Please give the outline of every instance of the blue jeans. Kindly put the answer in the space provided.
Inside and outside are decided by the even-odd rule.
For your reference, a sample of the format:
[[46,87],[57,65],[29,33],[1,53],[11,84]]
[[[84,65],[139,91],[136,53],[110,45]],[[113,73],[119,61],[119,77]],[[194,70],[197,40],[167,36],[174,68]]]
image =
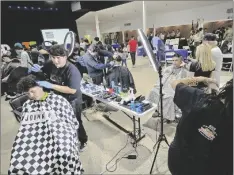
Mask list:
[[127,68],[127,60],[126,59],[122,59],[122,67],[124,64]]

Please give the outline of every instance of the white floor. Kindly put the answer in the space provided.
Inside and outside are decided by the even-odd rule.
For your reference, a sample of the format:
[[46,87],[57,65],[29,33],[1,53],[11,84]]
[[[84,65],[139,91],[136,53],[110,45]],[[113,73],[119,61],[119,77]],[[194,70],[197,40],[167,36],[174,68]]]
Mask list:
[[[103,118],[101,112],[95,113],[89,110],[87,111],[89,120],[83,119],[85,128],[86,128],[89,138],[87,149],[81,154],[81,160],[85,170],[85,174],[99,174],[106,170],[106,165],[119,150],[126,144],[127,138],[126,134],[117,129]],[[122,159],[118,164],[117,169],[114,173],[106,172],[103,174],[148,174],[154,157],[153,151],[153,147],[156,140],[156,132],[145,127],[144,130],[147,135],[140,143],[137,149],[138,155],[137,160]],[[12,144],[18,129],[19,125],[10,111],[11,109],[7,101],[6,103],[2,97],[1,102],[1,170],[1,174],[7,174],[7,170],[9,165],[10,155]],[[129,67],[134,77],[138,93],[142,95],[147,95],[152,88],[156,81],[158,76],[149,65],[149,61],[145,58],[138,57],[137,60],[136,68],[131,68],[131,64],[128,60]],[[163,143],[155,164],[154,174],[160,174],[168,175],[170,174],[167,167],[167,155],[168,147]],[[111,117],[118,121],[122,125],[126,128],[130,129],[132,128],[132,124],[128,117],[119,112],[111,114]],[[173,138],[175,130],[175,124],[171,124],[169,125],[165,124],[165,132],[168,140],[170,143]],[[135,151],[129,143],[126,148],[119,154],[109,166],[112,166],[117,159],[129,151]],[[222,84],[232,78],[232,73],[222,72],[221,81]],[[143,122],[147,121],[150,117],[150,115],[142,118]]]

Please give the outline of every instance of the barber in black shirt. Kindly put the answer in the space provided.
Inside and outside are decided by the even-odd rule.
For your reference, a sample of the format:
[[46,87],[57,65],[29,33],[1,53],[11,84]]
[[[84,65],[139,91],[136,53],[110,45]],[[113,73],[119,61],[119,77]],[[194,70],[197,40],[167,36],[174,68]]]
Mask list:
[[192,78],[187,78],[173,81],[171,84],[175,91],[174,103],[182,110],[182,116],[177,127],[174,139],[170,146],[168,156],[168,166],[172,175],[233,175],[233,79],[227,82],[225,86],[218,92],[213,94],[205,94],[202,90],[191,87],[200,82],[216,85],[216,81],[210,78],[202,77],[194,77]]
[[86,145],[87,141],[87,137],[86,132],[83,126],[81,117],[82,105],[82,94],[80,88],[81,77],[80,73],[76,67],[72,64],[67,61],[66,51],[64,49],[62,45],[55,45],[50,48],[49,53],[51,57],[51,60],[42,67],[38,65],[34,65],[31,69],[31,71],[35,72],[39,72],[41,71],[46,74],[49,78],[49,81],[39,81],[38,84],[42,87],[52,90],[55,93],[60,95],[66,98],[71,104],[76,115],[77,119],[79,122],[79,127],[78,131],[80,143],[81,143],[80,148],[81,152]]

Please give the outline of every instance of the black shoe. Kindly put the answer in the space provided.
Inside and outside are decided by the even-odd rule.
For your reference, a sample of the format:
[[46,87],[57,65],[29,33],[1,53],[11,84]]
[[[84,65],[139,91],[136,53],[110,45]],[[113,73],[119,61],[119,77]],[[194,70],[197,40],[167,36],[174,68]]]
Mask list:
[[86,146],[87,146],[87,142],[85,143],[80,143],[79,151],[82,152],[83,152]]

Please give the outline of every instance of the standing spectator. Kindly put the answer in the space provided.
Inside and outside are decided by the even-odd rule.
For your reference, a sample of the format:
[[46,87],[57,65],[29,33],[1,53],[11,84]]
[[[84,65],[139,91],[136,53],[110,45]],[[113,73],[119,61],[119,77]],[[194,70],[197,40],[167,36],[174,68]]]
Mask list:
[[159,61],[164,60],[165,60],[165,45],[163,41],[163,36],[164,35],[160,34],[159,39],[157,45],[157,50],[158,48],[157,53],[157,57]]
[[157,33],[153,38],[151,42],[152,46],[153,46],[153,50],[156,50],[157,52],[158,48],[158,40],[160,40],[159,36]]
[[85,50],[86,45],[83,38],[81,38],[80,47],[81,48],[83,48]]
[[131,39],[128,44],[129,45],[130,53],[132,61],[132,63],[133,69],[135,67],[136,57],[137,44],[138,44],[133,35],[131,38]]
[[223,59],[223,55],[221,49],[217,46],[216,35],[212,34],[208,34],[210,33],[206,34],[204,38],[204,42],[207,42],[211,47],[211,52],[212,60],[216,63],[215,70],[212,74],[213,78],[217,81],[218,87],[220,84],[220,77],[222,66]]
[[233,30],[231,25],[229,25],[224,35],[224,40],[226,40],[230,42],[232,41],[233,37]]
[[175,32],[176,31],[172,30],[171,35],[171,39],[175,39]]
[[26,51],[24,51],[23,46],[19,43],[15,43],[14,47],[17,54],[21,61],[21,67],[30,68],[31,68],[32,63],[33,64],[30,58],[30,57]]
[[180,29],[177,29],[176,34],[176,38],[180,38],[181,36]]

